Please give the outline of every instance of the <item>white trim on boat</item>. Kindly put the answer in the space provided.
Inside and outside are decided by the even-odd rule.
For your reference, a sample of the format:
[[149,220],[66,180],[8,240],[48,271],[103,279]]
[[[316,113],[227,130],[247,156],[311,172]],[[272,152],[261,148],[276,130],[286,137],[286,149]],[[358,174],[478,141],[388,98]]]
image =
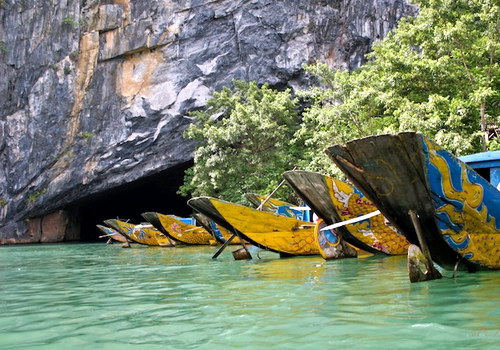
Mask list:
[[381,214],[379,210],[366,214],[352,219],[332,224],[321,229],[321,231],[324,231],[344,226],[350,224],[352,224],[357,222],[362,221],[375,216]]

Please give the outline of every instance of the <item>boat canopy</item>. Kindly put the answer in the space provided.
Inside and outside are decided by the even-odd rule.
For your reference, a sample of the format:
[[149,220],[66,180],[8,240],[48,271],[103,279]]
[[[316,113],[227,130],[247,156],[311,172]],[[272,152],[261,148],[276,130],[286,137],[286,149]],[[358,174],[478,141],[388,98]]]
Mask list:
[[500,151],[492,151],[488,152],[483,152],[459,157],[460,160],[466,163],[474,169],[481,175],[487,179],[492,185],[498,188],[500,181]]
[[177,217],[175,218],[187,224],[196,226],[196,220],[194,218],[190,217]]

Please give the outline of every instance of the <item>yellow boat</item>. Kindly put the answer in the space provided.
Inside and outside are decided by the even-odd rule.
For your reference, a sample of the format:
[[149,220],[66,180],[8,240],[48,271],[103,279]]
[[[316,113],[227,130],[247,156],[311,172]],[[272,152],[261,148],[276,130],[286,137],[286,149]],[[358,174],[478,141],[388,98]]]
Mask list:
[[[208,231],[212,233],[219,243],[224,243],[234,234],[222,226],[214,222],[214,221],[203,214],[199,213],[192,214],[200,225],[202,225]],[[241,244],[241,241],[236,237],[229,243],[233,245]]]
[[319,254],[319,250],[314,243],[314,224],[309,222],[277,215],[269,212],[261,211],[237,204],[228,202],[213,198],[207,197],[197,197],[189,200],[187,204],[200,212],[206,215],[221,225],[227,228],[234,228],[242,238],[252,244],[261,248],[280,253],[292,255],[312,255]]
[[155,212],[149,212],[141,214],[145,219],[162,232],[167,235],[172,239],[183,244],[192,245],[210,245],[214,238],[212,234],[208,232],[205,228],[189,224],[182,221],[180,217],[170,215],[166,215]]
[[125,237],[125,236],[121,234],[116,230],[112,228],[106,226],[100,225],[96,225],[97,228],[106,235],[106,237],[113,240],[122,243],[126,243],[130,241]]
[[[319,173],[304,171],[289,171],[284,173],[285,178],[301,198],[307,202],[318,216],[328,225],[339,222],[353,221],[351,223],[334,229],[339,235],[352,245],[363,250],[376,254],[399,255],[407,253],[409,243],[405,237],[380,214],[362,219],[365,215],[376,212],[378,208],[365,197],[363,193],[353,186],[347,183]],[[324,235],[320,240],[325,246],[337,244],[334,232],[323,231]],[[356,221],[357,217],[363,220]]]
[[136,225],[126,222],[119,220],[113,219],[109,219],[104,221],[107,225],[115,229],[126,237],[135,242],[146,245],[155,246],[172,246],[172,244],[168,237],[167,237],[151,225]]

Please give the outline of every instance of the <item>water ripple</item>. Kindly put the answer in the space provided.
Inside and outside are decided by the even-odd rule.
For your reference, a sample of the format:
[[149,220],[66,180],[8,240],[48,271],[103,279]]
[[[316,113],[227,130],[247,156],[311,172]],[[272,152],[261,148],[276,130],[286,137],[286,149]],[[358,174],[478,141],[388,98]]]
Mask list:
[[432,348],[437,349],[462,348],[495,349],[500,340],[500,280],[497,272],[462,273],[454,280],[450,278],[412,285],[408,282],[405,257],[388,257],[326,261],[318,257],[279,259],[276,254],[263,252],[260,260],[234,261],[228,252],[215,261],[211,261],[212,247],[159,248],[137,247],[128,249],[102,244],[70,244],[64,245],[40,245],[0,248],[0,349],[138,349],[216,349],[223,348],[246,349],[264,348],[283,349],[314,349],[328,347],[367,349],[392,347],[400,349]]

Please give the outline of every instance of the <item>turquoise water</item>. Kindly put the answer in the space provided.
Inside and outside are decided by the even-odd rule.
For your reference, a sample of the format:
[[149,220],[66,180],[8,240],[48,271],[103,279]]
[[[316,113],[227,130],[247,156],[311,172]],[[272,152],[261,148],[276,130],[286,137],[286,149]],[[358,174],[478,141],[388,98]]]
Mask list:
[[325,261],[319,257],[280,259],[273,253],[263,252],[260,260],[234,261],[228,249],[218,260],[212,261],[213,247],[167,248],[135,247],[128,249],[102,244],[59,244],[0,247],[0,349],[228,349],[406,349],[499,349],[500,340],[500,272],[460,273],[456,279],[449,278],[411,285],[408,280],[405,257],[392,257]]

